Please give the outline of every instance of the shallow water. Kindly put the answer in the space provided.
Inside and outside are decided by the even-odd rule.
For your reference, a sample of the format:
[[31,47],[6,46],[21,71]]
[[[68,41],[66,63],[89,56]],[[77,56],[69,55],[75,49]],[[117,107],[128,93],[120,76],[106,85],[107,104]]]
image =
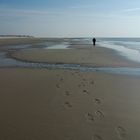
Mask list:
[[[12,51],[26,49],[32,49],[32,46],[30,45],[14,45],[16,46],[11,46],[0,48],[0,68],[13,67],[11,68],[15,67],[30,68],[37,68],[56,69],[63,69],[74,70],[78,70],[84,72],[96,72],[111,73],[116,74],[131,75],[135,75],[140,76],[140,68],[115,68],[103,67],[101,68],[89,66],[82,66],[78,64],[54,64],[33,62],[29,62],[25,61],[17,60],[9,56],[8,53]],[[54,45],[54,48],[61,48],[59,49],[66,48],[68,45],[69,47],[68,43],[65,42],[57,45]],[[42,49],[46,48],[43,45]],[[53,49],[53,46],[52,47]]]
[[67,44],[57,44],[59,45],[54,45],[44,48],[47,49],[70,49],[68,47],[70,46]]
[[98,45],[100,45],[100,46],[108,48],[113,49],[115,50],[123,56],[124,56],[128,59],[136,62],[140,62],[140,38],[109,38],[105,39],[99,39]]
[[63,69],[74,70],[78,70],[84,72],[99,72],[116,74],[131,75],[135,75],[140,76],[140,68],[124,68],[126,67],[121,68],[117,68],[101,67],[100,68],[96,67],[82,66],[78,64],[53,64],[45,63],[31,62],[27,62],[21,61],[11,58],[6,57],[6,53],[0,53],[0,68],[4,68],[8,67],[9,69],[9,67],[14,68],[14,67],[27,68],[34,68],[38,69],[42,68],[51,69]]

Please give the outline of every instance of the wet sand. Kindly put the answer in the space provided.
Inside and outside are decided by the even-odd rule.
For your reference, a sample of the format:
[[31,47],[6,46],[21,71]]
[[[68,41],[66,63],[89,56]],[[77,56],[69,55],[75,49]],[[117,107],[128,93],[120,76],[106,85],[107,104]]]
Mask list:
[[[45,140],[43,139],[52,140],[139,140],[140,136],[139,132],[140,122],[140,111],[139,107],[140,93],[139,95],[140,87],[140,77],[108,74],[93,72],[83,72],[71,70],[51,70],[43,69],[21,68],[0,68],[0,109],[1,113],[0,120],[0,133],[1,131],[0,139],[21,140]],[[107,66],[139,66],[139,64],[131,62],[120,56],[111,50],[103,48],[90,48],[86,49],[83,45],[82,47],[76,45],[77,49],[68,50],[70,52],[65,52],[66,50],[47,50],[44,52],[41,50],[34,49],[28,52],[26,51],[15,52],[13,56],[19,59],[25,59],[29,61],[42,61],[56,63],[79,63],[84,65]],[[80,62],[80,56],[85,58]],[[65,57],[65,60],[61,59]]]
[[131,61],[121,55],[115,51],[111,49],[108,49],[101,47],[98,46],[94,47],[91,45],[72,45],[71,44],[70,49],[37,49],[18,51],[16,52],[11,54],[11,56],[17,59],[32,62],[44,62],[58,64],[78,64],[86,66],[107,67],[140,67],[140,63],[134,62],[136,61]]
[[56,41],[57,43],[65,40],[63,39],[55,38],[51,39],[53,38],[40,38],[28,37],[26,38],[3,38],[5,39],[1,38],[0,39],[0,48],[1,46],[16,45],[24,45],[29,44],[34,45],[38,43],[51,42],[53,42],[54,45]]

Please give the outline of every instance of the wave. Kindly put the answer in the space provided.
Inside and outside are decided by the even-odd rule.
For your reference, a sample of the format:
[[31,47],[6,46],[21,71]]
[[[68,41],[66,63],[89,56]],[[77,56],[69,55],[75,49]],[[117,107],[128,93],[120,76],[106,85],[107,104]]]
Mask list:
[[111,40],[107,39],[108,40],[102,39],[104,40],[99,40],[98,43],[98,45],[104,47],[116,50],[118,52],[122,55],[129,59],[133,61],[140,62],[140,42],[133,40],[134,41],[127,40],[126,42],[126,39],[124,40],[121,39],[120,41],[119,38],[116,42],[116,40],[109,39]]

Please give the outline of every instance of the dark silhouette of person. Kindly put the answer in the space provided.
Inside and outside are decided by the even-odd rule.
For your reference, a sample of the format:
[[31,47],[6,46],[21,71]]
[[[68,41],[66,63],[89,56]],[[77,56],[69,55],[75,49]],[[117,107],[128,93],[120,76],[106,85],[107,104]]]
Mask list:
[[96,43],[96,39],[94,37],[92,40],[93,42],[94,47]]

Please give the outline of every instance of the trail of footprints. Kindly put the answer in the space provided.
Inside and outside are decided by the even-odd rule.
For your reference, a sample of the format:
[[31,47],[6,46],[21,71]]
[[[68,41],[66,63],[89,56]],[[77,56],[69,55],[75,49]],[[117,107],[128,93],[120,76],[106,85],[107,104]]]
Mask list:
[[[56,75],[61,78],[59,78],[59,82],[61,83],[57,83],[56,86],[57,89],[60,89],[62,85],[60,84],[64,83],[64,78],[60,77],[60,76],[61,75]],[[69,101],[65,101],[64,104],[65,107],[68,108],[72,108],[72,105]],[[70,91],[66,90],[65,93],[66,96],[70,96],[70,94],[71,96]]]
[[[93,113],[88,112],[85,116],[87,121],[88,122],[93,123],[98,119],[103,119],[105,116],[103,112],[104,111],[98,110],[97,110]],[[117,126],[115,129],[117,135],[119,139],[123,139],[122,140],[127,138],[127,133],[124,127],[120,126]],[[78,85],[79,88],[83,88],[81,87],[85,88],[87,83],[85,82],[89,82],[89,83],[92,87],[95,83],[94,80],[88,81],[87,79],[83,78],[81,83],[79,84]],[[104,139],[100,136],[102,135],[96,134],[93,135],[91,140],[102,140]],[[98,98],[95,98],[93,101],[95,104],[96,105],[100,106],[102,104],[102,100]],[[64,104],[65,107],[68,108],[72,108],[72,104],[69,101],[65,101]],[[70,91],[66,90],[65,93],[65,94],[68,98],[71,94]],[[83,89],[83,93],[88,95],[89,93],[90,92],[86,89]],[[61,88],[61,84],[56,84],[56,88],[60,89]],[[60,77],[60,80],[58,80],[62,83],[63,82],[64,84],[64,78]],[[81,75],[77,72],[73,73],[72,74],[73,77],[75,74],[79,74],[79,78]]]

